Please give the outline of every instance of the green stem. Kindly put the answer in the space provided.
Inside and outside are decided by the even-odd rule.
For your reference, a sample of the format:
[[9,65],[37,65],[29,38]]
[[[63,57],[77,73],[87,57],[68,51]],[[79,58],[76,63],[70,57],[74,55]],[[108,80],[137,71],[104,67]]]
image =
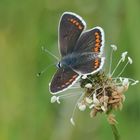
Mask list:
[[110,124],[110,126],[111,126],[114,137],[115,140],[120,140],[120,136],[116,126],[114,125],[116,124]]

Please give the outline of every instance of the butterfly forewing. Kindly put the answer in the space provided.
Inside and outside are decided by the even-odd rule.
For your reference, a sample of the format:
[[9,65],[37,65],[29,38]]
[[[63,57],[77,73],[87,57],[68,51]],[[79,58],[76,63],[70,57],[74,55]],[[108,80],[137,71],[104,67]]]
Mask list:
[[58,69],[54,76],[50,85],[50,91],[53,93],[57,93],[61,91],[63,91],[74,84],[77,80],[79,78],[79,74],[78,74],[71,69],[70,68],[68,69],[61,68],[59,69]]
[[85,27],[86,25],[84,21],[83,22],[82,18],[75,14],[69,12],[65,12],[62,16],[60,20],[59,29],[59,40],[60,52],[62,56],[62,57],[72,52],[81,33]]

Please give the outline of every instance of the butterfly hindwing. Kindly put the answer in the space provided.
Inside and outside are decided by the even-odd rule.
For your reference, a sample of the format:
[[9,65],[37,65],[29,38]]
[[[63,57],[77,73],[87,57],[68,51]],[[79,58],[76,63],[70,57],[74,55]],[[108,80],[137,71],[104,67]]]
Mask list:
[[79,16],[73,13],[69,12],[65,12],[62,16],[60,20],[59,27],[59,40],[60,52],[62,56],[62,57],[72,52],[73,52],[73,50],[79,37],[84,29],[86,25],[83,19]]
[[89,74],[93,74],[99,71],[102,67],[104,63],[105,58],[104,57],[100,58],[101,57],[97,57],[89,61],[87,61],[87,62],[80,65],[75,66],[75,68],[74,69],[79,72],[83,75],[84,74],[88,75]]
[[100,27],[96,27],[90,30],[86,31],[83,33],[82,34],[78,40],[75,48],[74,51],[79,53],[80,51],[80,53],[87,52],[91,52],[99,54],[102,54],[104,45],[104,32],[102,28]]
[[79,78],[79,74],[78,74],[71,69],[69,68],[70,69],[59,68],[55,74],[51,82],[50,86],[50,90],[51,92],[56,94],[57,93],[61,91],[63,91],[74,84]]

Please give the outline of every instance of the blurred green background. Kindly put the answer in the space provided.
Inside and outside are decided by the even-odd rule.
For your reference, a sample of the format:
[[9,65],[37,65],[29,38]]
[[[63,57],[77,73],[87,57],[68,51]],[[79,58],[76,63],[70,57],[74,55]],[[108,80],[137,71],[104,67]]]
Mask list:
[[[108,55],[110,51],[110,44],[116,44],[118,47],[118,52],[114,56],[114,63],[118,60],[122,51],[128,51],[134,62],[133,65],[128,66],[123,76],[140,79],[140,1],[138,0],[88,0],[84,1],[80,0],[73,0],[69,1],[61,0],[60,1],[50,0],[0,0],[0,140],[55,140],[59,139],[64,140],[102,140],[107,139],[112,140],[113,138],[111,129],[106,120],[105,116],[99,115],[92,120],[89,116],[89,110],[85,112],[77,111],[75,117],[76,127],[73,127],[69,122],[73,106],[73,99],[65,99],[60,105],[56,104],[51,104],[50,101],[51,95],[48,90],[48,84],[56,68],[52,67],[45,73],[41,77],[37,78],[36,73],[45,68],[49,64],[55,62],[54,58],[41,51],[42,44],[56,55],[59,56],[57,46],[57,31],[59,19],[61,15],[64,11],[72,11],[82,16],[87,23],[87,28],[91,28],[94,26],[100,26],[104,28],[106,40],[106,55]],[[126,94],[126,99],[123,110],[116,112],[116,116],[119,123],[117,126],[123,140],[133,140],[131,139],[140,140],[140,101],[139,84],[134,87],[130,87],[129,91]],[[105,62],[108,63],[108,58]]]

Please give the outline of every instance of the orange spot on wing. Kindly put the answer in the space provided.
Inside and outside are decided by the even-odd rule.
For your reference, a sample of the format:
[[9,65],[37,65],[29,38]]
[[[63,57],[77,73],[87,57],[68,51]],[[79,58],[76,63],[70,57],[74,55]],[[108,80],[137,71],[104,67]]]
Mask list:
[[99,39],[101,37],[98,35],[96,35],[96,39]]
[[75,75],[71,78],[74,79],[78,76],[76,75]]
[[69,85],[70,84],[76,79],[77,75],[73,75],[75,76],[71,76],[73,77],[66,82],[66,83],[61,86],[61,88],[63,88]]
[[100,60],[96,59],[94,65],[94,67],[95,69],[99,67],[99,61]]
[[73,24],[77,23],[76,22],[76,20],[73,20]]
[[97,32],[95,32],[95,36],[99,35],[99,33]]
[[98,42],[97,44],[96,42],[95,47],[99,48],[100,46]]
[[98,48],[94,48],[94,51],[97,52],[98,52]]
[[100,49],[100,45],[101,47],[100,42],[101,42],[99,33],[97,32],[95,32],[95,48],[94,46],[93,51],[98,53]]
[[64,85],[60,86],[63,88],[66,86]]
[[97,41],[95,42],[100,43],[100,40],[98,39],[95,40]]
[[76,22],[76,26],[80,25],[78,24],[80,23]]
[[71,82],[66,82],[65,85],[69,85],[70,83]]
[[78,27],[81,31],[82,27],[80,24]]
[[78,29],[81,29],[79,30],[83,29],[83,28],[78,21],[72,18],[67,20],[71,21],[70,22],[78,27]]
[[70,20],[72,23],[74,19],[70,19]]
[[70,83],[74,80],[72,79],[70,79],[69,82]]

